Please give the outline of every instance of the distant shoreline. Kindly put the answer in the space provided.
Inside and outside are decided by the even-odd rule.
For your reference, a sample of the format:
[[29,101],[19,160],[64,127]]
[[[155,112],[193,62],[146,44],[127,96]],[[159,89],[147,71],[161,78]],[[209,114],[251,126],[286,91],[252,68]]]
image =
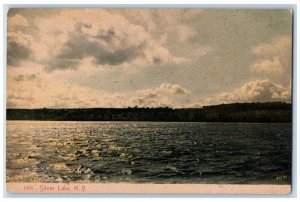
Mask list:
[[225,104],[209,106],[205,106],[201,108],[188,108],[174,109],[165,107],[165,108],[96,108],[54,109],[45,108],[39,109],[6,109],[7,120],[20,120],[53,121],[123,121],[174,122],[231,122],[238,123],[236,122],[257,123],[292,123],[292,106],[290,103],[280,102],[268,102],[266,103],[239,103]]

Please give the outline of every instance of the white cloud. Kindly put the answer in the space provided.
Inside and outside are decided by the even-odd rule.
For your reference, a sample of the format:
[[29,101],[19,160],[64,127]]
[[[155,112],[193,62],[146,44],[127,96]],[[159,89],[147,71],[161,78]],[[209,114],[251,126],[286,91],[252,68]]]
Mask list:
[[[163,83],[156,86],[135,91],[128,86],[121,87],[117,86],[111,89],[116,90],[117,88],[130,90],[126,93],[111,93],[104,90],[111,80],[133,80],[134,88],[143,82],[143,86],[152,85],[151,77],[145,78],[145,82],[136,80],[129,74],[147,66],[159,66],[165,64],[181,64],[185,68],[190,68],[191,72],[201,72],[206,66],[207,59],[203,58],[203,63],[192,61],[212,51],[212,47],[203,45],[195,42],[194,37],[200,38],[201,32],[191,25],[196,22],[192,19],[203,11],[195,9],[58,9],[56,14],[40,17],[28,17],[29,22],[22,15],[16,15],[8,19],[9,28],[8,37],[8,65],[12,68],[8,68],[8,100],[9,106],[30,107],[123,107],[131,106],[152,107],[166,106],[173,107],[185,107],[190,106],[190,99],[195,99],[197,95],[193,95],[190,91],[176,84]],[[290,101],[290,88],[285,86],[290,81],[291,65],[291,37],[280,37],[269,43],[263,43],[253,47],[252,53],[257,57],[250,68],[255,78],[267,78],[271,80],[257,80],[249,82],[236,89],[218,94],[209,98],[198,99],[193,106],[235,102],[268,101]],[[154,73],[164,73],[173,69],[167,65]],[[222,85],[226,81],[227,75],[218,79],[214,85]],[[165,75],[175,75],[174,82],[181,77],[174,73]],[[36,26],[34,31],[30,30],[27,24]],[[194,81],[181,81],[189,85],[193,82],[198,82]],[[64,71],[52,71],[55,69],[64,69]],[[239,69],[234,76],[241,74]],[[45,72],[45,66],[51,71]],[[92,89],[81,85],[90,85]],[[141,73],[147,74],[148,69]],[[103,89],[95,90],[96,86]],[[20,66],[20,68],[15,68],[10,66]],[[157,74],[153,74],[152,74],[153,80]],[[28,33],[35,33],[34,37]],[[215,59],[221,58],[217,54]],[[201,94],[209,92],[204,90]],[[205,78],[199,74],[199,78]],[[175,67],[173,71],[178,71]]]
[[173,94],[176,95],[183,95],[190,94],[190,91],[189,91],[185,89],[179,85],[177,84],[173,84],[163,83],[162,85],[161,83],[160,89],[168,91]]
[[93,57],[95,65],[106,66],[104,65],[117,66],[129,64],[136,66],[147,66],[152,64],[167,63],[180,63],[185,62],[185,58],[174,56],[167,47],[147,32],[143,26],[130,23],[126,18],[119,14],[110,12],[104,9],[69,9],[63,11],[58,15],[45,18],[37,18],[36,23],[38,27],[40,41],[38,42],[39,46],[35,47],[35,52],[39,62],[47,61],[48,65],[50,69],[64,69],[77,67],[81,60],[87,57]]
[[185,89],[179,85],[178,84],[162,83],[159,87],[155,88],[145,89],[147,90],[140,90],[136,92],[139,94],[147,95],[152,94],[157,94],[155,95],[162,94],[179,95],[183,95],[190,94],[190,91],[189,91]]
[[[136,106],[143,107],[177,107],[182,106],[184,100],[190,93],[189,91],[176,84],[172,84],[162,83],[159,87],[139,90],[129,93],[110,93],[102,90],[96,90],[69,83],[64,83],[63,81],[54,79],[47,74],[34,74],[30,71],[25,71],[21,73],[17,73],[14,68],[8,71],[8,76],[7,85],[9,90],[7,93],[7,104],[8,108],[41,108],[45,107],[52,108],[69,108],[92,107],[132,107]],[[27,63],[27,67],[31,66]],[[38,72],[36,68],[34,72]]]
[[248,102],[265,102],[280,101],[291,102],[291,87],[290,85],[286,87],[274,83],[268,80],[255,80],[246,83],[243,85],[231,91],[226,91],[204,99],[201,99],[190,105],[192,107],[197,107],[201,106],[218,104],[227,103],[232,103],[241,102],[239,103]]
[[131,95],[129,99],[128,106],[150,107],[182,107],[187,98],[192,93],[189,91],[177,84],[162,83],[159,87],[140,90],[138,90]]
[[273,40],[272,43],[266,43],[260,44],[256,46],[252,49],[252,52],[258,56],[259,60],[254,63],[251,67],[251,69],[253,73],[264,74],[272,76],[282,77],[282,74],[291,74],[292,66],[292,41],[291,37],[281,37]]
[[[117,12],[121,14],[127,18],[131,22],[138,25],[145,27],[146,30],[153,35],[158,35],[158,37],[165,37],[165,41],[169,38],[176,38],[178,42],[183,42],[188,40],[196,35],[196,30],[195,32],[194,27],[186,25],[183,21],[189,20],[198,15],[202,13],[202,9],[122,9],[118,10],[108,10],[113,13]],[[163,35],[160,33],[164,33]]]
[[8,108],[12,107],[15,108],[40,108],[44,107],[53,108],[70,108],[93,107],[115,107],[111,101],[116,101],[116,94],[108,94],[104,92],[100,92],[86,88],[76,85],[68,84],[60,81],[56,81],[42,80],[37,78],[35,79],[28,79],[17,82],[15,80],[11,81],[8,81],[8,85],[11,90],[7,94],[7,98]]
[[[288,36],[283,36],[273,40],[271,43],[263,43],[258,45],[251,49],[254,54],[260,55],[264,55],[266,56],[279,54],[284,50],[282,49],[286,50],[286,49],[291,51],[291,46],[292,38]],[[288,53],[282,53],[285,54],[290,54]]]
[[210,52],[212,48],[210,46],[196,43],[191,40],[201,34],[197,29],[197,28],[186,22],[193,20],[193,18],[198,17],[203,13],[203,9],[122,9],[109,12],[115,12],[120,13],[124,16],[131,22],[134,24],[144,27],[146,31],[152,35],[159,43],[168,48],[174,54],[182,56],[186,60],[180,60],[183,62],[191,62],[198,59],[203,56]]
[[[139,67],[162,64],[182,64],[188,62],[193,52],[196,58],[203,55],[209,51],[209,47],[201,47],[188,41],[198,33],[192,27],[183,22],[201,13],[201,9],[92,9],[61,9],[58,14],[45,17],[36,17],[31,19],[36,28],[34,41],[28,49],[32,50],[32,59],[48,67],[48,70],[75,68],[86,58],[93,57],[94,66],[99,66],[103,67],[110,66],[125,66]],[[28,21],[22,15],[18,14],[8,19],[8,26],[17,28],[10,31],[21,31],[20,26],[28,26]],[[184,44],[194,51],[182,52],[180,49],[180,44]],[[175,56],[174,46],[178,49]],[[174,45],[175,40],[178,45]]]
[[8,71],[8,78],[7,85],[9,90],[7,93],[7,99],[8,107],[21,108],[36,108],[43,107],[66,108],[91,107],[132,107],[136,106],[141,107],[171,107],[175,108],[192,107],[199,107],[209,105],[240,102],[261,102],[280,101],[291,102],[291,83],[287,86],[276,84],[268,80],[256,80],[248,82],[238,88],[220,93],[210,97],[204,98],[191,102],[191,92],[177,84],[163,83],[157,87],[137,90],[132,92],[124,93],[112,93],[101,90],[96,90],[74,84],[66,83],[61,80],[55,80],[47,74],[39,74],[39,69],[25,71],[21,74],[16,72],[15,68]]
[[283,73],[284,69],[283,65],[280,60],[277,56],[276,56],[269,60],[269,59],[258,61],[252,65],[252,70],[258,73],[266,73],[271,75],[274,74],[279,75]]
[[26,18],[19,14],[17,14],[13,16],[8,18],[8,30],[12,30],[19,27],[26,27],[28,26],[28,22]]

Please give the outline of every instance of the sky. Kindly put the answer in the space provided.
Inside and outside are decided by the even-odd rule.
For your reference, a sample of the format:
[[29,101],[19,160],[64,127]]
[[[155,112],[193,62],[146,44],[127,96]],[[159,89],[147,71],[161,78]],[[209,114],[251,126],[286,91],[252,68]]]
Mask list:
[[292,44],[292,14],[290,10],[282,9],[257,10],[249,9],[98,9],[26,8],[11,8],[7,15],[7,108],[78,108],[101,107],[169,107],[176,108],[199,107],[224,103],[249,102],[267,102],[278,101],[291,102]]

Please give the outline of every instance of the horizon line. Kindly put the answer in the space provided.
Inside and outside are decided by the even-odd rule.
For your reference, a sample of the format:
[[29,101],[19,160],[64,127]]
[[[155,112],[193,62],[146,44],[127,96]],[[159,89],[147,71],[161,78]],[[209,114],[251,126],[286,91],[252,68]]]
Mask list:
[[137,106],[119,107],[78,107],[73,108],[63,107],[57,108],[47,107],[29,108],[7,108],[6,106],[6,110],[10,109],[17,110],[24,110],[22,109],[31,110],[35,110],[40,109],[38,110],[45,109],[174,109],[172,110],[179,109],[199,109],[207,107],[220,106],[226,105],[243,104],[263,104],[274,103],[287,104],[292,105],[292,102],[278,101],[273,101],[275,102],[270,101],[266,102],[243,102],[225,103],[209,105],[204,105],[200,107],[178,107],[180,108],[174,107],[165,106],[163,107],[146,107],[148,106],[143,107]]

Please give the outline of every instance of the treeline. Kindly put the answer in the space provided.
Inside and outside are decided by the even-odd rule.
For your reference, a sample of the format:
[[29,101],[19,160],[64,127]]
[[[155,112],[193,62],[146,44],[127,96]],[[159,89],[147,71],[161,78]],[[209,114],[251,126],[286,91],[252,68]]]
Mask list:
[[183,121],[190,122],[269,122],[278,123],[282,122],[291,123],[292,119],[292,108],[291,104],[282,102],[270,102],[266,103],[241,103],[225,104],[210,106],[205,106],[202,108],[184,108],[180,109],[164,108],[97,108],[59,109],[49,109],[45,108],[41,109],[7,109],[7,120],[38,120],[61,121],[165,121],[176,122],[174,121],[183,122]]

